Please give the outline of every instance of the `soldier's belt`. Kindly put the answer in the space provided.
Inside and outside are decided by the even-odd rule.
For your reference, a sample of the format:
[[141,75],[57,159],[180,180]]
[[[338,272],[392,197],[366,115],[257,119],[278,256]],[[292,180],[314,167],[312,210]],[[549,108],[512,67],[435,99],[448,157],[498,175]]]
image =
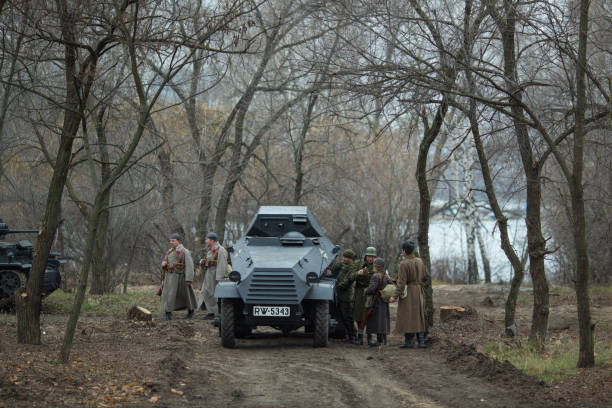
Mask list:
[[173,272],[179,274],[180,274],[184,273],[185,265],[182,263],[179,263],[172,265],[168,268],[168,272]]
[[216,266],[218,261],[216,260],[208,260],[208,263],[207,261],[208,266]]

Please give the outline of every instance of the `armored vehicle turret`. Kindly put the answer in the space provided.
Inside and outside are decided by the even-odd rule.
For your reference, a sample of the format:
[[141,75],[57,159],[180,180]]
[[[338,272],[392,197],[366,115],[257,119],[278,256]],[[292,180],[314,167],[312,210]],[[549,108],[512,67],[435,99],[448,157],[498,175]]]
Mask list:
[[232,268],[228,279],[221,280],[214,291],[220,305],[220,333],[223,347],[235,347],[235,338],[247,336],[256,326],[270,326],[282,331],[286,334],[303,326],[313,333],[315,347],[323,347],[328,344],[329,304],[334,298],[335,280],[326,278],[324,272],[339,251],[326,236],[310,211],[304,206],[262,206],[248,227],[246,233],[229,250]]
[[[30,241],[26,240],[22,240],[15,242],[2,242],[8,234],[38,233],[38,230],[11,230],[0,218],[0,310],[4,310],[11,309],[14,305],[14,294],[17,289],[24,287],[29,276],[33,257],[34,248]],[[60,265],[66,261],[60,259],[58,253],[52,252],[48,258],[44,277],[44,281],[42,291],[44,296],[48,295],[58,288],[61,282]]]

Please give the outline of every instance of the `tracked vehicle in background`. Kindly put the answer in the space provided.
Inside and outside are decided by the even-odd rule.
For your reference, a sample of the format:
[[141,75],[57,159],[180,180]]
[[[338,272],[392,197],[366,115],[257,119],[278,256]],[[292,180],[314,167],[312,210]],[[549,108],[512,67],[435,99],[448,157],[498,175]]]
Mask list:
[[337,255],[339,249],[328,239],[306,206],[264,206],[259,209],[244,235],[229,250],[232,266],[229,278],[220,281],[214,293],[220,304],[220,333],[222,345],[230,348],[234,347],[236,337],[245,337],[257,326],[269,326],[281,330],[285,334],[304,326],[307,332],[313,332],[313,347],[327,347],[330,328],[336,326],[329,313],[329,306],[334,297],[335,280],[325,277],[324,272]]
[[[25,286],[30,273],[33,257],[34,248],[31,242],[27,240],[22,240],[15,242],[4,242],[5,237],[10,234],[38,233],[38,230],[11,230],[0,218],[0,311],[11,311],[14,307],[14,293],[20,288]],[[60,265],[66,261],[60,258],[60,254],[55,252],[51,252],[48,258],[44,277],[44,281],[42,289],[43,297],[48,295],[60,287],[61,282]]]

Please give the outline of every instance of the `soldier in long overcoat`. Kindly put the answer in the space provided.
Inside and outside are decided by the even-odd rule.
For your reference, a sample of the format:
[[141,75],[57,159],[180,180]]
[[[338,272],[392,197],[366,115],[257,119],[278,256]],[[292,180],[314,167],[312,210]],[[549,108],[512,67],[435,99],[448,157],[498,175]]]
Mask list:
[[216,298],[214,296],[214,292],[218,281],[224,278],[227,272],[228,260],[228,255],[227,251],[223,246],[219,244],[217,235],[213,232],[206,234],[205,242],[207,247],[206,257],[200,260],[200,266],[204,273],[204,280],[198,301],[199,309],[203,304],[207,311],[206,319],[213,319],[218,313],[218,307]]
[[367,247],[364,258],[360,265],[356,268],[358,269],[355,281],[355,295],[353,317],[358,327],[358,342],[361,346],[363,343],[363,336],[364,332],[363,327],[359,328],[360,323],[364,320],[366,309],[365,305],[366,301],[365,289],[369,286],[371,278],[374,272],[373,265],[374,260],[376,257],[376,248],[372,247]]
[[402,244],[402,251],[404,258],[399,267],[396,289],[394,294],[389,301],[394,302],[399,300],[397,311],[396,325],[394,331],[397,334],[404,334],[405,338],[405,342],[399,347],[404,348],[412,348],[414,345],[414,336],[416,334],[420,348],[425,348],[425,334],[427,331],[427,327],[425,319],[423,285],[426,279],[425,267],[423,261],[414,255],[415,244],[411,241],[407,241]]
[[336,279],[336,290],[338,302],[338,310],[339,318],[345,329],[348,337],[347,341],[353,344],[357,344],[356,331],[353,319],[354,291],[355,281],[356,276],[355,263],[356,254],[349,248],[342,253],[342,262],[335,262],[327,271],[327,275]]
[[194,277],[194,263],[190,251],[181,244],[182,239],[179,234],[174,233],[169,237],[171,247],[167,252],[162,263],[163,279],[161,297],[161,309],[165,316],[165,320],[171,320],[173,311],[177,310],[188,309],[187,318],[192,318],[197,304],[192,285]]
[[[373,298],[370,315],[368,316],[366,329],[368,346],[373,346],[386,344],[386,337],[390,332],[390,319],[389,304],[382,299],[380,293],[389,282],[385,269],[385,261],[381,258],[376,258],[374,262],[374,273],[371,278],[369,286],[365,289],[365,294]],[[375,333],[378,341],[374,342],[372,337]]]

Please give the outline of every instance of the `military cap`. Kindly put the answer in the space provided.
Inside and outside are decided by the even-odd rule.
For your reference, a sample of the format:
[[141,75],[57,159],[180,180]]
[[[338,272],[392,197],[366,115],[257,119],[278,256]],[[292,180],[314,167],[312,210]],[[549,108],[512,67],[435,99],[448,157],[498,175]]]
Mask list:
[[376,257],[377,255],[376,248],[374,247],[368,247],[365,252],[365,256],[372,256]]
[[182,237],[177,233],[172,233],[169,237],[169,239],[175,239],[181,242],[182,242]]
[[348,249],[344,251],[342,255],[343,255],[343,257],[349,258],[354,260],[356,257],[356,256],[355,252],[351,249]]
[[407,253],[407,254],[411,254],[414,251],[415,247],[415,243],[412,241],[404,241],[402,244],[401,249]]
[[218,237],[216,233],[214,232],[209,232],[205,237],[205,238],[213,240],[216,242],[218,241]]
[[374,266],[381,268],[384,268],[385,266],[385,262],[383,258],[376,258],[374,261]]

